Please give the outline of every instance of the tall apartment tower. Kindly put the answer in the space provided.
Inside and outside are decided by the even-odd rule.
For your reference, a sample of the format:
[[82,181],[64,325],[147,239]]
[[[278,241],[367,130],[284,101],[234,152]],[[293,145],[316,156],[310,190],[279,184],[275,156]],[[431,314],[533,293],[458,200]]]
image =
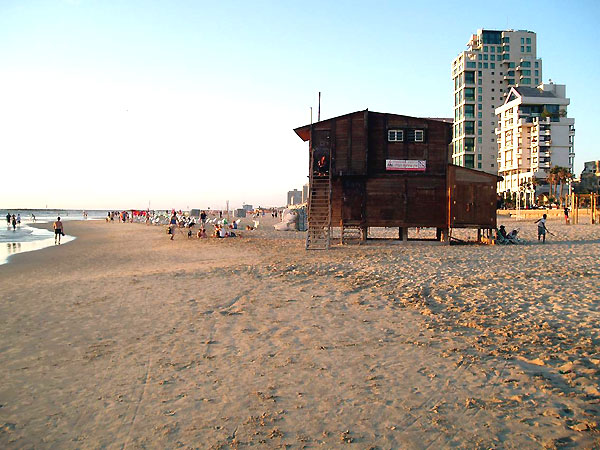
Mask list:
[[496,108],[503,104],[510,89],[517,86],[534,87],[542,83],[542,61],[536,57],[536,34],[530,31],[518,30],[480,30],[472,36],[467,44],[467,50],[460,53],[452,62],[452,76],[454,84],[454,125],[452,147],[452,162],[457,165],[482,170],[489,173],[497,174],[498,170],[497,160],[498,150],[495,131],[497,124]]
[[536,88],[522,87],[511,88],[505,103],[496,109],[499,121],[497,130],[498,174],[504,178],[498,182],[498,193],[505,195],[524,191],[526,203],[531,203],[527,198],[527,194],[534,198],[543,191],[540,187],[533,192],[530,187],[525,188],[534,179],[545,179],[550,169],[555,166],[564,167],[573,171],[574,154],[574,138],[575,134],[574,119],[567,117],[567,108],[570,102],[566,95],[566,86],[550,82],[549,84],[541,84]]

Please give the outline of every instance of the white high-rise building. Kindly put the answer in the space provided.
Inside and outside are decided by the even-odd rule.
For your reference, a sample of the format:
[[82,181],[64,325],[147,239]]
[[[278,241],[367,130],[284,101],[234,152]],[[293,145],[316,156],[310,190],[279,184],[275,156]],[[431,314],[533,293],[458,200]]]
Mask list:
[[530,31],[514,30],[478,30],[477,34],[472,35],[467,45],[467,50],[460,53],[452,62],[452,76],[454,84],[454,124],[452,148],[452,160],[454,164],[477,169],[496,174],[498,170],[497,163],[497,147],[495,131],[497,124],[495,109],[503,103],[511,87],[516,86],[533,87],[542,82],[542,61],[536,57],[536,34]]
[[495,110],[498,117],[497,144],[498,175],[504,178],[498,184],[498,193],[503,194],[520,192],[534,196],[534,192],[529,185],[533,178],[544,180],[552,167],[557,166],[568,168],[573,172],[574,152],[574,118],[567,118],[567,107],[571,101],[566,96],[566,86],[552,83],[542,84],[536,88],[522,86],[510,89],[507,100]]

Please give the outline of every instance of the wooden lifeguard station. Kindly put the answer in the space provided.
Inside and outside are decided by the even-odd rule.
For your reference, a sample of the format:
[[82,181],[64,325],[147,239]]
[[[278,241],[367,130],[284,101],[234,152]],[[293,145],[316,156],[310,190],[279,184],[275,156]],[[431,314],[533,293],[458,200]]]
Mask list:
[[340,227],[342,244],[351,239],[367,240],[369,227],[399,227],[399,239],[407,239],[408,227],[436,227],[439,240],[449,241],[449,229],[460,227],[476,228],[480,230],[491,230],[496,228],[496,175],[452,165],[449,161],[449,145],[452,139],[452,125],[448,120],[419,118],[364,110],[325,120],[295,129],[296,134],[305,141],[309,141],[309,188],[307,249],[327,249],[331,244],[331,227]]

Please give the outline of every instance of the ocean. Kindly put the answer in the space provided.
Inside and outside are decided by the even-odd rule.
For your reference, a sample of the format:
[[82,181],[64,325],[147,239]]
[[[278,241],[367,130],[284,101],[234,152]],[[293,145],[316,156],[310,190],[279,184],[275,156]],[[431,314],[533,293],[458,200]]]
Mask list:
[[[32,209],[12,210],[0,209],[0,265],[9,262],[10,256],[19,253],[41,249],[54,245],[54,233],[50,231],[40,229],[30,226],[33,222],[33,216],[35,216],[35,222],[40,223],[54,222],[59,215],[61,217],[61,221],[66,222],[70,220],[83,220],[83,210],[62,210]],[[104,219],[108,211],[102,211],[94,210],[92,211],[87,211],[87,220],[93,220]],[[21,224],[17,225],[15,229],[5,221],[7,214],[21,215]],[[72,236],[67,235],[61,238],[61,245],[70,242],[76,238]]]

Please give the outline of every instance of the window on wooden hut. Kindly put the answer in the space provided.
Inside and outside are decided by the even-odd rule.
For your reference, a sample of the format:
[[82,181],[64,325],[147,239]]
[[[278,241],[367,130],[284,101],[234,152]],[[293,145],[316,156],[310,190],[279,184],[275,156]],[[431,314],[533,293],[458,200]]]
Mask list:
[[424,131],[422,130],[417,130],[419,129],[415,130],[414,139],[415,142],[423,142],[424,140]]
[[404,135],[403,130],[388,130],[388,141],[391,142],[403,142],[404,138]]

